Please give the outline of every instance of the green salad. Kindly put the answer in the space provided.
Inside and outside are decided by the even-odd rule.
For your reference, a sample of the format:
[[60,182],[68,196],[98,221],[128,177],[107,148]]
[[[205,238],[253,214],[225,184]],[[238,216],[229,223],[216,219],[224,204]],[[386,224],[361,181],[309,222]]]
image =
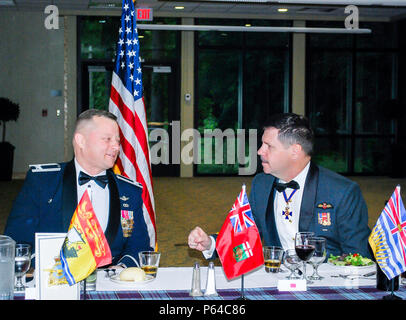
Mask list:
[[363,257],[359,254],[355,253],[356,254],[343,254],[340,256],[335,256],[331,254],[329,258],[328,257],[328,262],[338,266],[368,266],[374,264],[374,263],[371,259]]

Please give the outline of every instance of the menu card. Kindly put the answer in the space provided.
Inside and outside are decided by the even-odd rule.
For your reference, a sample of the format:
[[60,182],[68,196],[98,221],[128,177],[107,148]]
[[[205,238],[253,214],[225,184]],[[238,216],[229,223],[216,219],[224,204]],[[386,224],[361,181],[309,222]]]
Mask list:
[[80,300],[80,283],[70,286],[67,282],[63,274],[62,267],[59,256],[59,254],[66,236],[66,233],[35,233],[35,246],[36,250],[35,257],[35,274],[36,296],[36,300]]

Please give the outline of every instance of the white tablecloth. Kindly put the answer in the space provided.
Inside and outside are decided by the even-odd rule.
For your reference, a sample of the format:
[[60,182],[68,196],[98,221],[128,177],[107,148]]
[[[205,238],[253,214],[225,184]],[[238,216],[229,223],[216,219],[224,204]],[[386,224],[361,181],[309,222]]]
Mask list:
[[[106,272],[101,270],[97,273],[96,291],[117,291],[140,290],[190,290],[192,283],[193,267],[168,267],[166,268],[159,268],[156,279],[150,282],[143,284],[136,283],[129,285],[120,284],[112,281],[106,276]],[[376,270],[376,266],[364,267],[357,269],[357,267],[339,267],[324,263],[319,268],[319,274],[325,278],[321,280],[315,280],[307,286],[311,286],[323,287],[334,286],[352,288],[357,288],[361,286],[376,285],[376,275],[366,278],[354,276],[346,279],[337,277],[331,275],[346,274],[354,275],[358,274],[362,275],[372,271]],[[252,271],[244,276],[244,288],[276,287],[279,280],[286,279],[290,272],[282,266],[283,272],[275,274],[266,272],[263,266]],[[215,267],[216,289],[222,289],[241,288],[241,277],[229,281],[225,276],[222,267]],[[206,286],[208,267],[200,267],[201,288],[204,290]],[[310,276],[313,270],[310,264],[307,268],[307,274]]]

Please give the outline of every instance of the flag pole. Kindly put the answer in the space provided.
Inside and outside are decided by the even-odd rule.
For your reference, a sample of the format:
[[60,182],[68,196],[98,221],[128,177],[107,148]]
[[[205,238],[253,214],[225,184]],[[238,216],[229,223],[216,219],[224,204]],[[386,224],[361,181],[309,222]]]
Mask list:
[[390,281],[391,285],[391,294],[388,295],[383,297],[382,299],[385,300],[403,300],[402,298],[394,294],[395,277],[394,279],[393,277]]
[[86,283],[87,282],[85,278],[82,282],[83,282],[83,300],[87,300]]
[[238,300],[249,300],[246,296],[245,298],[244,291],[244,274],[242,274],[241,279],[241,294],[239,298],[236,299]]

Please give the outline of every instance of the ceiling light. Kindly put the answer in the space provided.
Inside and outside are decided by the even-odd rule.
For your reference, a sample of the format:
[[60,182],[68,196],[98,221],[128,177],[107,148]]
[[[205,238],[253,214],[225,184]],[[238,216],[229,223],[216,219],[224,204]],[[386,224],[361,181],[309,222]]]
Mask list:
[[15,6],[15,3],[11,0],[0,0],[0,6]]
[[88,7],[90,8],[103,9],[109,9],[120,8],[122,4],[118,3],[109,2],[111,3],[102,2],[99,2],[90,0],[89,3]]
[[247,27],[251,27],[251,24],[248,23],[244,25]]
[[183,10],[184,8],[184,6],[175,6],[174,9],[177,10]]
[[283,13],[289,12],[288,11],[288,9],[286,8],[278,8],[278,12]]

